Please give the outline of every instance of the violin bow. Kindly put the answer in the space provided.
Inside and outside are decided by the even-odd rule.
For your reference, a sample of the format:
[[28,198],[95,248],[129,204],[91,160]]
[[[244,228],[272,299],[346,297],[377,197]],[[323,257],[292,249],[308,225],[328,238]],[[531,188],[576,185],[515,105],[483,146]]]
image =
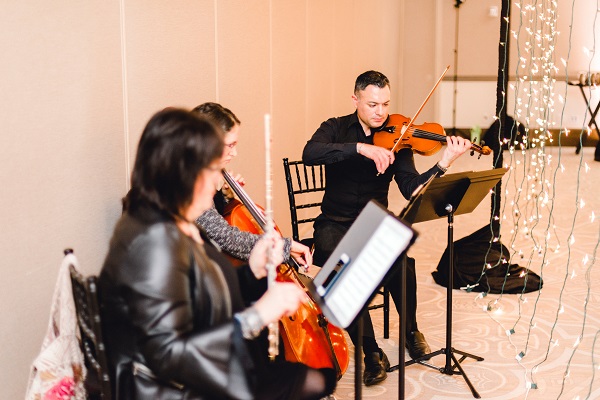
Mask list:
[[403,126],[400,134],[399,139],[394,145],[391,150],[392,152],[396,152],[396,147],[401,143],[401,139],[407,130],[411,127],[418,116],[438,86],[449,69],[451,65],[448,65],[443,72],[417,111],[411,119],[407,125]]

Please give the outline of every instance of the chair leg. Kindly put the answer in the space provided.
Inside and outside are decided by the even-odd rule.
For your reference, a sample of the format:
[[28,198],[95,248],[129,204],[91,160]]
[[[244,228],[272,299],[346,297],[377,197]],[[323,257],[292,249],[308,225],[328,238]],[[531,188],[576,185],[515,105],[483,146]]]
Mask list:
[[388,288],[384,286],[384,291],[383,295],[384,299],[384,305],[383,309],[384,313],[384,338],[387,339],[389,338],[389,313],[390,309],[389,296],[389,292]]

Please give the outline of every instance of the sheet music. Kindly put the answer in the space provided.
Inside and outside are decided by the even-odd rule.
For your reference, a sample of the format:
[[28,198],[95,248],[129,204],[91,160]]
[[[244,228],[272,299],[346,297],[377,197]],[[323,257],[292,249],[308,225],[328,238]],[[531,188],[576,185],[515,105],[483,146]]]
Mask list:
[[350,260],[339,273],[336,280],[327,291],[324,297],[324,301],[336,317],[341,327],[347,327],[356,317],[386,274],[390,267],[399,256],[408,246],[413,236],[413,231],[392,216],[386,216],[364,246],[363,250],[355,260]]

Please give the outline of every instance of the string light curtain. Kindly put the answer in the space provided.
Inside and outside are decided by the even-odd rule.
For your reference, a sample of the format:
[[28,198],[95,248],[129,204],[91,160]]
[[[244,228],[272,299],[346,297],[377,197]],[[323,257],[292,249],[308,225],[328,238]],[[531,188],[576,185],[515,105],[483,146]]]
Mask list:
[[[538,378],[552,351],[561,346],[567,346],[570,355],[566,361],[559,397],[567,384],[572,361],[582,342],[586,341],[585,359],[589,362],[589,381],[575,383],[582,388],[580,399],[589,397],[599,365],[594,353],[600,332],[586,329],[592,285],[592,276],[600,245],[600,224],[596,216],[600,211],[587,208],[581,188],[590,169],[581,151],[577,169],[569,170],[561,163],[563,152],[573,152],[573,147],[563,147],[563,141],[573,134],[567,127],[565,112],[569,98],[567,80],[593,75],[593,68],[600,60],[595,51],[599,4],[595,1],[561,2],[561,10],[564,15],[559,16],[557,1],[520,0],[510,3],[512,17],[510,34],[517,61],[512,70],[502,72],[511,76],[508,93],[501,91],[501,103],[496,116],[503,123],[505,113],[512,114],[517,122],[524,127],[525,135],[507,138],[502,135],[503,129],[498,129],[498,139],[507,150],[495,155],[494,166],[509,168],[503,183],[502,202],[492,200],[491,229],[496,235],[492,241],[500,240],[499,231],[504,233],[503,240],[511,252],[509,262],[521,264],[543,276],[547,270],[560,276],[552,282],[559,287],[559,296],[548,301],[544,296],[544,289],[528,295],[520,294],[511,316],[504,313],[505,302],[514,302],[514,298],[482,292],[475,299],[476,305],[498,323],[514,351],[515,362],[522,368],[526,384],[526,394],[538,388]],[[583,312],[572,343],[559,343],[555,336],[555,332],[567,316],[563,301],[575,279],[584,281],[580,282],[586,289],[578,299]],[[578,241],[577,222],[586,221],[596,227],[596,236],[583,242]],[[572,216],[556,216],[554,210],[559,192],[563,201],[572,202]],[[573,37],[575,30],[592,35],[592,48],[574,45]],[[583,26],[575,17],[578,5],[583,5],[587,14],[594,16],[591,25]],[[552,309],[553,322],[551,326],[537,327],[537,317],[543,308],[546,314]],[[547,341],[533,346],[531,342],[534,331],[545,328]],[[592,132],[585,122],[589,117],[587,109],[582,112],[584,122],[575,134],[580,138]],[[574,193],[562,193],[558,183],[565,180],[575,180]],[[558,32],[559,18],[570,19],[568,31]],[[559,39],[567,42],[565,54],[558,54],[557,49]],[[562,265],[552,264],[556,254],[566,251],[566,257],[560,258]],[[508,47],[501,36],[499,47],[508,53]],[[581,70],[581,60],[586,60],[585,70]],[[576,67],[569,64],[572,59],[580,64]],[[482,266],[482,274],[492,265]],[[574,255],[583,253],[579,259]]]

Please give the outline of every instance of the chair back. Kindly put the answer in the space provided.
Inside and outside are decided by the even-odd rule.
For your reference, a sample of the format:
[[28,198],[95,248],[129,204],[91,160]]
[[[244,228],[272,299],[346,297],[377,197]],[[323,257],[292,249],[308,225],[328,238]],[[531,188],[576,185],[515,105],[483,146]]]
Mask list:
[[[325,166],[321,164],[319,165],[307,166],[301,161],[289,161],[288,158],[283,158],[283,163],[286,181],[289,202],[292,230],[292,238],[312,248],[314,242],[312,237],[299,240],[299,225],[301,224],[314,222],[316,218],[320,213],[320,208],[322,201],[322,193],[316,203],[313,195],[312,199],[308,194],[321,192],[325,192]],[[378,294],[383,295],[383,302],[378,304],[371,304],[367,309],[372,310],[382,308],[384,315],[384,338],[389,338],[389,291],[387,287],[378,289]],[[298,210],[304,210],[315,211],[307,213],[312,215],[308,217],[298,218]]]
[[[74,264],[69,265],[73,295],[81,337],[81,348],[84,356],[87,373],[85,386],[89,399],[111,400],[111,389],[106,351],[102,336],[101,324],[98,301],[97,282],[97,276],[85,277],[78,272]],[[66,254],[72,250],[64,250]]]
[[[325,170],[324,165],[319,165],[307,166],[301,161],[290,161],[284,157],[283,162],[287,188],[290,210],[292,230],[292,238],[296,241],[301,241],[299,237],[299,225],[301,224],[314,222],[316,218],[320,213],[320,208],[322,200],[322,193],[317,202],[313,196],[306,195],[312,193],[325,192]],[[298,210],[309,210],[309,216],[299,218]],[[302,213],[303,217],[306,214]]]

